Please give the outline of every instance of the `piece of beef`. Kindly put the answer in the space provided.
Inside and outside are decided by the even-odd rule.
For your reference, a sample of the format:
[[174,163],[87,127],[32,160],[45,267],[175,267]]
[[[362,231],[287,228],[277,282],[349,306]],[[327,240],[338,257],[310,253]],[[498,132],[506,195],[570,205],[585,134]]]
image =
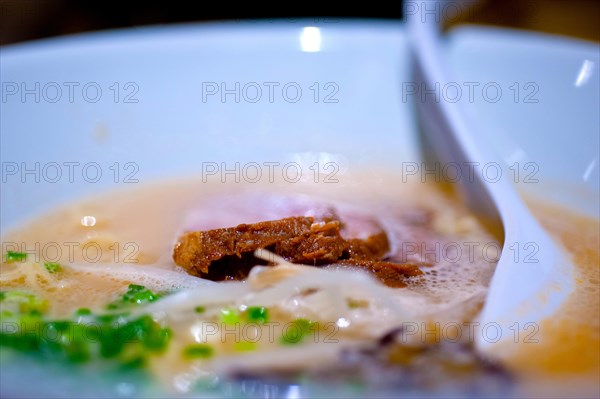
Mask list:
[[351,260],[340,260],[330,267],[346,267],[360,269],[367,271],[375,276],[384,284],[393,288],[401,288],[407,286],[409,282],[414,281],[424,273],[417,266],[409,264],[401,264],[383,261],[353,259]]
[[390,248],[387,235],[384,231],[379,231],[379,232],[367,237],[366,239],[362,239],[354,238],[346,240],[347,244],[344,252],[343,259],[381,260]]
[[[381,261],[390,250],[390,246],[387,235],[375,219],[359,212],[342,211],[343,219],[338,221],[336,210],[320,205],[311,204],[310,211],[320,216],[297,216],[249,224],[243,224],[233,227],[191,232],[182,235],[175,246],[173,257],[176,263],[195,275],[215,281],[228,280],[240,280],[245,279],[253,266],[267,263],[254,257],[254,250],[259,249],[266,249],[293,263],[313,265],[335,264],[341,267],[353,267],[365,270],[373,274],[389,287],[404,287],[409,279],[422,274],[419,268],[413,265],[399,264]],[[294,204],[297,209],[308,208],[306,201],[300,204]],[[282,200],[277,212],[283,213],[285,201]]]
[[269,221],[250,224],[242,224],[234,227],[187,233],[180,237],[174,249],[173,257],[176,263],[186,269],[191,273],[204,277],[209,276],[209,268],[213,262],[225,258],[225,262],[221,262],[216,266],[223,266],[242,258],[242,254],[252,254],[256,249],[263,248],[270,249],[291,262],[315,264],[330,263],[338,259],[345,248],[345,243],[339,232],[339,222],[335,221],[315,223],[314,218],[310,217],[292,217],[273,221]]
[[283,240],[275,244],[273,252],[289,261],[293,263],[311,264],[315,265],[334,262],[341,256],[346,248],[346,244],[340,234],[340,224],[337,220],[336,221],[322,222],[312,224],[310,232]]

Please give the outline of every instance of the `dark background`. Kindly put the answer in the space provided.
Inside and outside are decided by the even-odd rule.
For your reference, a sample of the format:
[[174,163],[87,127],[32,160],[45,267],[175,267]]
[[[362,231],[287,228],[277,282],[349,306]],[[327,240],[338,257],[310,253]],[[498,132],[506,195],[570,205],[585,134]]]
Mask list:
[[[0,45],[42,38],[88,31],[182,22],[232,20],[262,18],[279,18],[325,16],[336,18],[359,18],[400,19],[404,8],[399,1],[381,3],[359,2],[355,4],[331,5],[315,2],[284,2],[273,5],[261,4],[254,1],[236,4],[225,1],[207,2],[192,1],[131,2],[57,0],[0,0]],[[481,0],[474,9],[452,23],[478,23],[505,26],[560,34],[600,42],[600,0]],[[417,5],[424,2],[420,0],[411,0]]]

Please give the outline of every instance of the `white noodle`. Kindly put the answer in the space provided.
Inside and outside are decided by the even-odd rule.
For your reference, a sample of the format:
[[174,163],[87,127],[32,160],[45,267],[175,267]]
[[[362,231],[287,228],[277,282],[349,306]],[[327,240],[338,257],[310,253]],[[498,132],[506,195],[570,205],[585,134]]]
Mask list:
[[104,264],[100,265],[80,264],[69,264],[64,267],[80,273],[88,273],[108,276],[113,279],[125,281],[130,281],[156,289],[163,290],[167,289],[171,290],[178,289],[191,289],[216,284],[214,282],[196,277],[182,272],[178,272],[162,268],[145,265],[143,266],[133,266],[129,264]]

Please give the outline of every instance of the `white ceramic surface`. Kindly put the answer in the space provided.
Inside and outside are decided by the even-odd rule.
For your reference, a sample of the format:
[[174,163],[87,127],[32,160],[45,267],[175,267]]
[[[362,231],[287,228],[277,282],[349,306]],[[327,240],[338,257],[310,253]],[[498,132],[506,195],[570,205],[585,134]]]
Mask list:
[[[463,90],[463,96],[468,97],[468,88],[464,82],[472,82],[474,93],[470,115],[478,125],[486,128],[481,132],[503,159],[507,167],[506,174],[524,192],[546,200],[559,202],[598,218],[600,210],[599,196],[600,186],[599,162],[600,142],[600,49],[597,44],[546,35],[502,29],[463,27],[452,31],[448,38],[448,54]],[[484,90],[487,84],[489,92],[486,97]]]
[[[310,20],[305,22],[209,24],[100,33],[14,46],[1,50],[2,84],[24,82],[28,89],[40,82],[41,101],[35,102],[34,96],[7,95],[2,105],[2,162],[13,162],[33,169],[33,163],[80,162],[74,185],[68,179],[68,166],[62,166],[63,176],[57,183],[49,183],[54,174],[35,183],[35,175],[10,175],[14,165],[10,165],[2,185],[2,226],[10,225],[28,215],[81,194],[122,185],[123,175],[114,184],[114,171],[108,168],[118,161],[122,172],[126,162],[134,162],[140,170],[135,174],[141,183],[160,176],[200,173],[202,162],[282,162],[303,159],[310,165],[315,159],[336,161],[343,168],[356,168],[373,162],[394,165],[418,159],[411,105],[401,102],[399,94],[400,81],[409,75],[409,55],[401,24],[333,23],[316,24]],[[303,27],[320,25],[321,52],[304,52],[301,46]],[[81,177],[84,165],[93,162],[99,164],[104,176],[96,183],[89,183]],[[63,89],[62,98],[56,103],[44,101],[43,86],[56,81]],[[239,103],[231,93],[222,102],[220,96],[206,94],[214,82],[220,90],[222,82],[230,91],[239,82]],[[95,83],[104,91],[95,104],[84,99],[83,86],[91,83],[87,100],[95,98]],[[78,83],[72,104],[68,96],[68,82]],[[115,103],[113,83],[118,82],[121,91],[119,101]],[[140,89],[131,99],[138,103],[124,103],[126,95],[136,88]],[[262,97],[254,103],[255,98],[254,83],[261,87]],[[88,180],[94,180],[95,166],[90,166]],[[47,99],[55,96],[48,85]],[[269,85],[275,88],[271,103]],[[296,88],[303,90],[297,100]]]

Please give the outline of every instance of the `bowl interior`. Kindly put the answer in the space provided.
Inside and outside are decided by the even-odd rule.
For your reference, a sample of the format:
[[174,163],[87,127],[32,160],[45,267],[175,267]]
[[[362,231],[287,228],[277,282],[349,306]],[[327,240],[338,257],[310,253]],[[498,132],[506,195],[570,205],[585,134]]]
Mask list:
[[[544,199],[558,202],[597,217],[600,187],[599,167],[600,129],[600,50],[598,45],[559,37],[488,28],[462,27],[450,33],[448,39],[448,51],[458,78],[459,93],[468,104],[470,115],[482,129],[480,133],[497,150],[506,167],[504,173],[526,193]],[[450,86],[445,93],[449,101],[457,95]]]
[[307,178],[313,163],[335,162],[343,172],[371,164],[400,167],[401,163],[419,159],[411,103],[401,101],[399,83],[409,76],[409,51],[401,25],[389,23],[329,23],[309,20],[271,23],[236,23],[195,25],[90,34],[3,48],[1,61],[3,93],[1,128],[3,172],[2,189],[2,227],[10,226],[28,216],[61,202],[103,190],[170,176],[201,174],[204,167],[235,168],[236,161],[242,164],[272,162],[300,164]]

